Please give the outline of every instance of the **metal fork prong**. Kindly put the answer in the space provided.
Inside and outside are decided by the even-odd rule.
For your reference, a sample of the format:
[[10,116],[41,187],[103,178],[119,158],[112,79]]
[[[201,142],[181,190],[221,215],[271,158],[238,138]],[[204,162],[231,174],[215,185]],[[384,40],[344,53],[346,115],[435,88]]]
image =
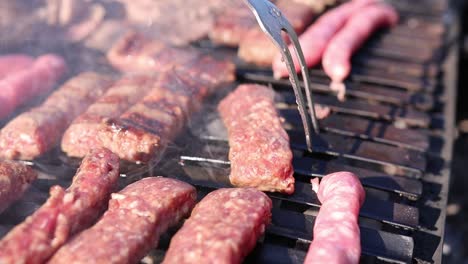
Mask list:
[[312,125],[310,116],[308,114],[306,105],[302,89],[299,84],[299,79],[294,66],[291,54],[286,44],[282,41],[278,44],[281,48],[281,53],[284,59],[291,77],[290,80],[292,84],[298,107],[299,112],[303,123],[305,133],[306,141],[307,146],[308,150],[312,152],[312,144],[311,140],[312,134]]
[[[314,104],[310,87],[310,81],[305,61],[296,33],[290,24],[280,11],[274,4],[267,0],[244,0],[255,16],[261,28],[266,34],[280,50],[285,62],[290,76],[290,80],[292,84],[301,118],[304,127],[307,146],[308,150],[312,152],[312,145],[311,138],[313,134],[312,127],[317,134],[319,132],[318,125],[316,118]],[[303,93],[299,82],[299,78],[295,70],[295,65],[288,47],[283,39],[282,32],[289,36],[295,49],[296,55],[300,64],[305,86],[309,111],[307,109]]]
[[[317,119],[315,110],[310,78],[303,53],[299,42],[296,34],[292,28],[285,28],[284,31],[286,32],[292,43],[299,63],[301,67],[301,71],[305,88],[307,101],[309,112],[312,122],[315,134],[319,134],[319,127]],[[295,73],[295,70],[292,71]],[[295,69],[295,67],[292,68]]]

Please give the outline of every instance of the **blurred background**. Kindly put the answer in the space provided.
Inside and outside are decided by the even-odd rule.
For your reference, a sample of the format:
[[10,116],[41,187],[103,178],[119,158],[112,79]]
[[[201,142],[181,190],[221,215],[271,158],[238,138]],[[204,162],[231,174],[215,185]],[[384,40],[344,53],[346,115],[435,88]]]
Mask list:
[[468,15],[468,1],[459,1],[460,10],[462,22],[462,33],[459,40],[461,44],[460,47],[458,96],[457,101],[457,109],[456,122],[458,126],[458,136],[455,142],[452,167],[452,180],[450,188],[449,202],[447,208],[447,215],[446,236],[444,248],[444,263],[468,263],[468,196],[465,189],[468,185],[468,173],[467,169],[468,155],[468,57]]

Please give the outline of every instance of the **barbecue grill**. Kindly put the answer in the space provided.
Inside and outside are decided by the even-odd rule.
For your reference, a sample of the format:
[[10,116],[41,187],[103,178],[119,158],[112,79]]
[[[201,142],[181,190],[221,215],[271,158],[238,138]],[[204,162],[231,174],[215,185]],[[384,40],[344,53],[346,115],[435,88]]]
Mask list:
[[[308,152],[291,85],[288,80],[275,80],[270,70],[246,64],[236,58],[238,82],[211,97],[202,111],[191,120],[186,132],[169,146],[163,158],[157,164],[141,165],[127,163],[121,177],[121,186],[148,175],[159,175],[181,179],[197,187],[200,199],[214,189],[230,186],[227,136],[216,110],[217,103],[235,84],[251,82],[269,85],[277,91],[277,105],[291,140],[296,183],[294,195],[270,193],[274,206],[271,223],[262,239],[247,259],[246,263],[302,263],[311,240],[313,225],[320,203],[310,184],[311,177],[322,177],[334,171],[348,170],[359,176],[366,190],[367,197],[360,213],[362,263],[441,263],[442,248],[450,172],[448,163],[451,159],[454,125],[457,72],[459,21],[456,3],[445,0],[423,0],[417,1],[389,0],[400,12],[401,20],[397,27],[375,35],[353,58],[353,72],[346,82],[348,99],[341,103],[328,87],[329,80],[319,67],[310,70],[315,103],[330,107],[333,114],[320,122],[321,134],[312,136],[313,152]],[[68,185],[78,162],[69,158],[56,149],[39,159],[25,162],[42,173],[23,199],[15,204],[0,216],[0,236],[32,212],[46,199],[49,188],[55,184]],[[22,51],[31,52],[53,49],[67,57],[68,61],[86,61],[71,69],[70,76],[89,65],[105,65],[103,54],[90,52],[77,45],[67,46],[63,44],[45,48],[31,40],[30,44],[18,47],[0,46],[2,52]],[[207,39],[193,44],[199,49],[220,56],[235,57],[235,50],[214,45]],[[161,261],[175,227],[163,237],[158,249],[153,250],[142,262],[148,263]],[[99,67],[101,71],[112,72],[110,68]]]

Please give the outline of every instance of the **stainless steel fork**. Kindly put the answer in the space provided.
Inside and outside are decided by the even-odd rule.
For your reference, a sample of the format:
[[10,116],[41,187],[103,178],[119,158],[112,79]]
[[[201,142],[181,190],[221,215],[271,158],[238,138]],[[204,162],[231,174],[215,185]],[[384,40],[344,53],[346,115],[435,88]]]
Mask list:
[[[277,7],[268,0],[244,0],[255,16],[261,28],[281,52],[283,59],[287,66],[290,78],[294,91],[298,107],[304,128],[308,150],[312,152],[312,137],[313,133],[319,134],[319,129],[315,111],[313,98],[310,83],[310,79],[302,50],[299,43],[298,38],[293,28]],[[294,63],[287,44],[282,35],[283,31],[290,39],[293,46],[300,65],[302,75],[306,93],[307,103],[306,107],[303,93],[299,83],[299,78],[295,70]]]

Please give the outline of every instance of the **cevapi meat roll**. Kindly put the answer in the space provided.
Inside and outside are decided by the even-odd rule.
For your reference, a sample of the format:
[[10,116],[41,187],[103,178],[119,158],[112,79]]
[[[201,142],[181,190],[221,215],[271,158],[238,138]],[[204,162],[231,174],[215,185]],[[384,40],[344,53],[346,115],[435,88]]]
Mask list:
[[312,182],[313,188],[317,193],[319,199],[322,204],[316,219],[313,231],[313,240],[306,257],[305,263],[310,264],[314,263],[353,264],[359,263],[361,253],[360,232],[358,224],[358,218],[360,209],[365,199],[365,192],[357,176],[349,172],[338,172],[325,176],[319,184],[316,177]]
[[206,93],[204,90],[206,86],[196,81],[192,82],[187,81],[190,78],[182,73],[178,73],[174,70],[161,75],[158,81],[154,83],[153,88],[147,95],[117,118],[110,119],[103,124],[97,133],[100,143],[110,149],[122,159],[129,161],[146,163],[156,159],[162,155],[168,142],[174,139],[183,128],[186,122],[191,115],[199,109],[202,102],[196,99],[202,97],[199,93]]
[[0,156],[9,159],[33,159],[45,153],[50,150],[59,142],[62,135],[73,119],[83,112],[90,105],[101,96],[110,85],[112,81],[107,77],[91,72],[87,72],[78,75],[68,81],[56,91],[50,95],[44,103],[18,116],[8,123],[0,132]]
[[43,263],[53,255],[55,251],[67,241],[70,237],[91,225],[104,210],[111,193],[116,187],[119,174],[119,161],[117,156],[108,150],[103,148],[94,150],[85,157],[79,169],[73,179],[71,186],[65,190],[59,186],[53,186],[50,191],[50,196],[46,203],[24,221],[8,233],[0,242],[0,263]]
[[184,74],[195,77],[204,82],[211,87],[231,82],[235,79],[235,66],[231,61],[224,59],[218,59],[204,53],[194,48],[182,48],[174,47],[160,41],[147,38],[141,34],[136,32],[130,32],[117,41],[106,55],[111,65],[123,72],[135,72],[148,73],[163,72],[175,69],[184,71]]
[[65,61],[59,56],[52,54],[48,54],[39,57],[35,60],[32,66],[20,71],[15,72],[0,80],[0,90],[2,91],[0,94],[0,119],[7,117],[18,107],[28,102],[38,96],[44,95],[51,91],[62,75],[66,70]]
[[292,162],[292,152],[290,148],[288,135],[282,126],[282,123],[274,105],[274,91],[265,86],[249,84],[241,85],[233,92],[220,102],[218,109],[228,131],[230,151],[229,158],[231,165],[230,181],[234,186],[245,187],[254,187],[263,191],[280,192],[290,194],[294,192],[294,182]]
[[102,217],[95,225],[79,234],[57,251],[57,252],[48,263],[87,263],[91,260],[95,263],[107,263],[118,264],[136,263],[147,254],[150,249],[156,246],[160,236],[169,227],[177,223],[184,217],[189,214],[196,202],[196,189],[188,184],[177,180],[160,177],[149,177],[129,185],[118,193],[114,193],[109,203],[109,208]]
[[37,178],[37,174],[34,170],[27,166],[17,162],[11,161],[0,161],[0,213],[4,211],[7,208],[15,201],[19,199],[30,185],[31,182]]
[[269,197],[262,192],[252,188],[227,188],[214,191],[207,195],[195,208],[190,217],[172,239],[168,250],[163,261],[164,264],[195,263],[240,263],[255,246],[258,239],[264,232],[265,228],[271,221],[271,214],[272,202]]
[[103,146],[97,135],[100,130],[107,120],[118,117],[147,94],[151,89],[157,77],[146,75],[130,75],[123,77],[112,85],[103,96],[87,108],[87,110],[76,118],[64,133],[61,143],[61,148],[68,156],[75,157],[82,157],[88,153],[92,148]]
[[[159,72],[158,76],[150,84],[145,93],[130,105],[123,95],[120,99],[106,100],[106,95],[97,102],[100,107],[93,105],[87,111],[72,124],[65,134],[62,141],[62,149],[70,156],[82,156],[86,149],[96,145],[103,146],[110,149],[122,159],[133,162],[144,163],[155,161],[162,155],[168,142],[174,139],[182,129],[190,116],[200,108],[204,99],[223,85],[234,80],[234,65],[229,60],[219,60],[192,49],[185,50],[172,47],[157,41],[147,39],[136,33],[132,33],[123,37],[108,54],[110,62],[116,67],[124,71],[136,70],[142,72]],[[118,111],[105,110],[118,105],[126,105]],[[106,104],[106,109],[101,110]]]

